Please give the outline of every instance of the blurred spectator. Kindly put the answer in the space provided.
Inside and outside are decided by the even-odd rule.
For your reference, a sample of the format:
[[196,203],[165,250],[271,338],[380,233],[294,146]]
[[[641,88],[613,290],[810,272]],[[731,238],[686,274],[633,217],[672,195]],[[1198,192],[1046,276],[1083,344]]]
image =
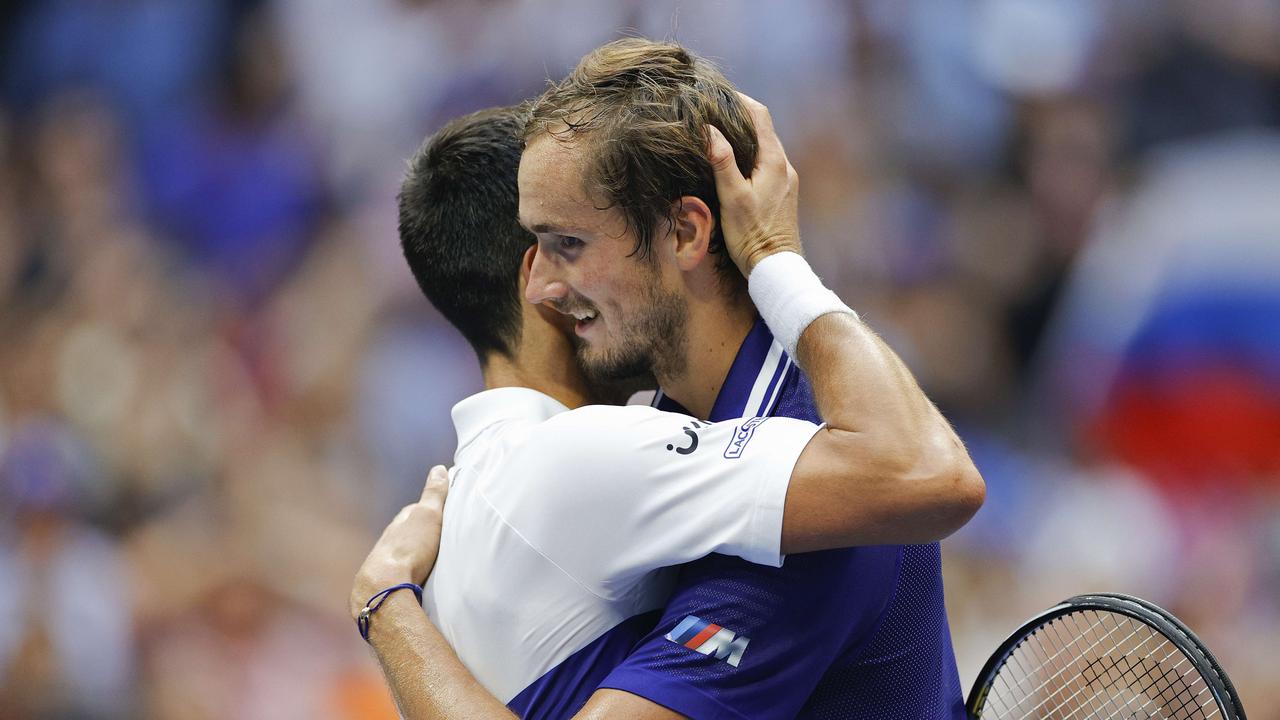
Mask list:
[[187,113],[176,114],[140,141],[143,175],[149,209],[164,229],[233,296],[251,302],[260,301],[298,263],[324,212],[321,167],[308,139],[308,129],[290,108],[291,81],[272,17],[261,12],[248,15],[237,31],[215,94]]
[[0,713],[7,716],[113,718],[129,716],[133,703],[134,637],[130,626],[131,584],[128,568],[119,549],[99,532],[75,518],[74,505],[78,488],[96,472],[86,450],[75,436],[57,422],[31,420],[14,430],[0,466],[3,489],[0,494],[7,510],[18,514],[0,550],[0,616],[7,618],[0,633]]
[[199,98],[210,78],[207,74],[221,50],[233,16],[227,10],[234,5],[213,0],[127,0],[120,2],[100,2],[96,0],[52,0],[48,2],[17,3],[9,35],[12,39],[3,75],[9,98],[22,111],[36,108],[52,96],[68,89],[94,87],[109,97],[112,103],[142,129],[150,126],[151,121]]

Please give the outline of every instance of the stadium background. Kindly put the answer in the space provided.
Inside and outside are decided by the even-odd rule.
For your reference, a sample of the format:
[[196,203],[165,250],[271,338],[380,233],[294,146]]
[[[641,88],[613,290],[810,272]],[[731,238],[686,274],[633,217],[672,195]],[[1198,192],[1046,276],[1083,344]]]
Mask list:
[[428,465],[452,457],[451,403],[478,388],[473,356],[419,295],[397,252],[393,199],[403,162],[425,135],[453,115],[530,96],[619,29],[678,40],[719,61],[740,87],[768,104],[803,182],[803,232],[814,265],[892,343],[959,428],[988,482],[988,503],[972,524],[945,543],[950,614],[965,687],[995,644],[1025,616],[1075,592],[1103,589],[1136,593],[1170,608],[1197,630],[1233,674],[1253,718],[1280,718],[1280,130],[1280,5],[1272,0],[1014,0],[670,2],[346,0],[44,0],[0,5],[0,681],[0,718],[393,718],[375,667],[344,612],[350,578],[384,522],[416,493]]

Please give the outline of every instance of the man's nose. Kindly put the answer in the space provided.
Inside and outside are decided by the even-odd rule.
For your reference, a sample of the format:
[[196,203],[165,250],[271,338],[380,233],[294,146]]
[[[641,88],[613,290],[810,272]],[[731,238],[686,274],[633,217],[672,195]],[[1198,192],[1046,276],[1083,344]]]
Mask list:
[[537,304],[549,301],[556,301],[564,299],[568,294],[568,286],[559,276],[557,263],[547,258],[545,254],[539,250],[535,252],[530,270],[530,274],[526,289],[525,297],[527,301]]

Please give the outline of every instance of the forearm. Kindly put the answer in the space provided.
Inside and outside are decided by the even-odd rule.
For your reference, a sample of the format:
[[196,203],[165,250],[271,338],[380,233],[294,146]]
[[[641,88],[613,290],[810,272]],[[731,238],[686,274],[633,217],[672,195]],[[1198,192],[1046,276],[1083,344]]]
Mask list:
[[797,360],[809,379],[820,415],[830,430],[859,434],[876,442],[876,456],[890,462],[900,459],[914,463],[929,456],[946,464],[966,455],[963,446],[946,420],[927,397],[903,362],[867,325],[854,315],[846,313],[831,313],[818,318],[800,335]]
[[452,648],[407,591],[392,594],[371,618],[369,639],[400,712],[406,720],[476,720],[507,719],[517,717],[482,686],[462,663]]
[[815,319],[801,335],[796,358],[810,380],[819,412],[826,425],[806,451],[807,472],[795,478],[788,493],[784,526],[784,551],[792,553],[838,546],[935,541],[962,527],[982,503],[984,487],[959,437],[921,389],[899,357],[855,315],[835,312]]
[[801,258],[797,213],[799,179],[776,136],[766,107],[741,95],[755,123],[760,143],[750,180],[739,173],[731,146],[719,131],[708,125],[708,156],[716,177],[726,248],[747,279],[752,300],[774,334],[808,375],[825,429],[815,435],[796,463],[787,492],[782,539],[784,553],[868,544],[894,544],[937,540],[962,526],[982,503],[986,491],[961,442],[896,355],[825,287]]

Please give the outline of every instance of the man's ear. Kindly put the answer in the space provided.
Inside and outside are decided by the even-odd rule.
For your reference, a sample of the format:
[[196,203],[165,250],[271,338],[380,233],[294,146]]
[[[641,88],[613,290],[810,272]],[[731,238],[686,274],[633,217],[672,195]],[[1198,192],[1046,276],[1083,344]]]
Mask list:
[[683,196],[674,202],[671,210],[674,221],[674,250],[677,267],[683,271],[693,270],[708,256],[711,237],[716,225],[716,220],[710,208],[702,199],[695,196]]

